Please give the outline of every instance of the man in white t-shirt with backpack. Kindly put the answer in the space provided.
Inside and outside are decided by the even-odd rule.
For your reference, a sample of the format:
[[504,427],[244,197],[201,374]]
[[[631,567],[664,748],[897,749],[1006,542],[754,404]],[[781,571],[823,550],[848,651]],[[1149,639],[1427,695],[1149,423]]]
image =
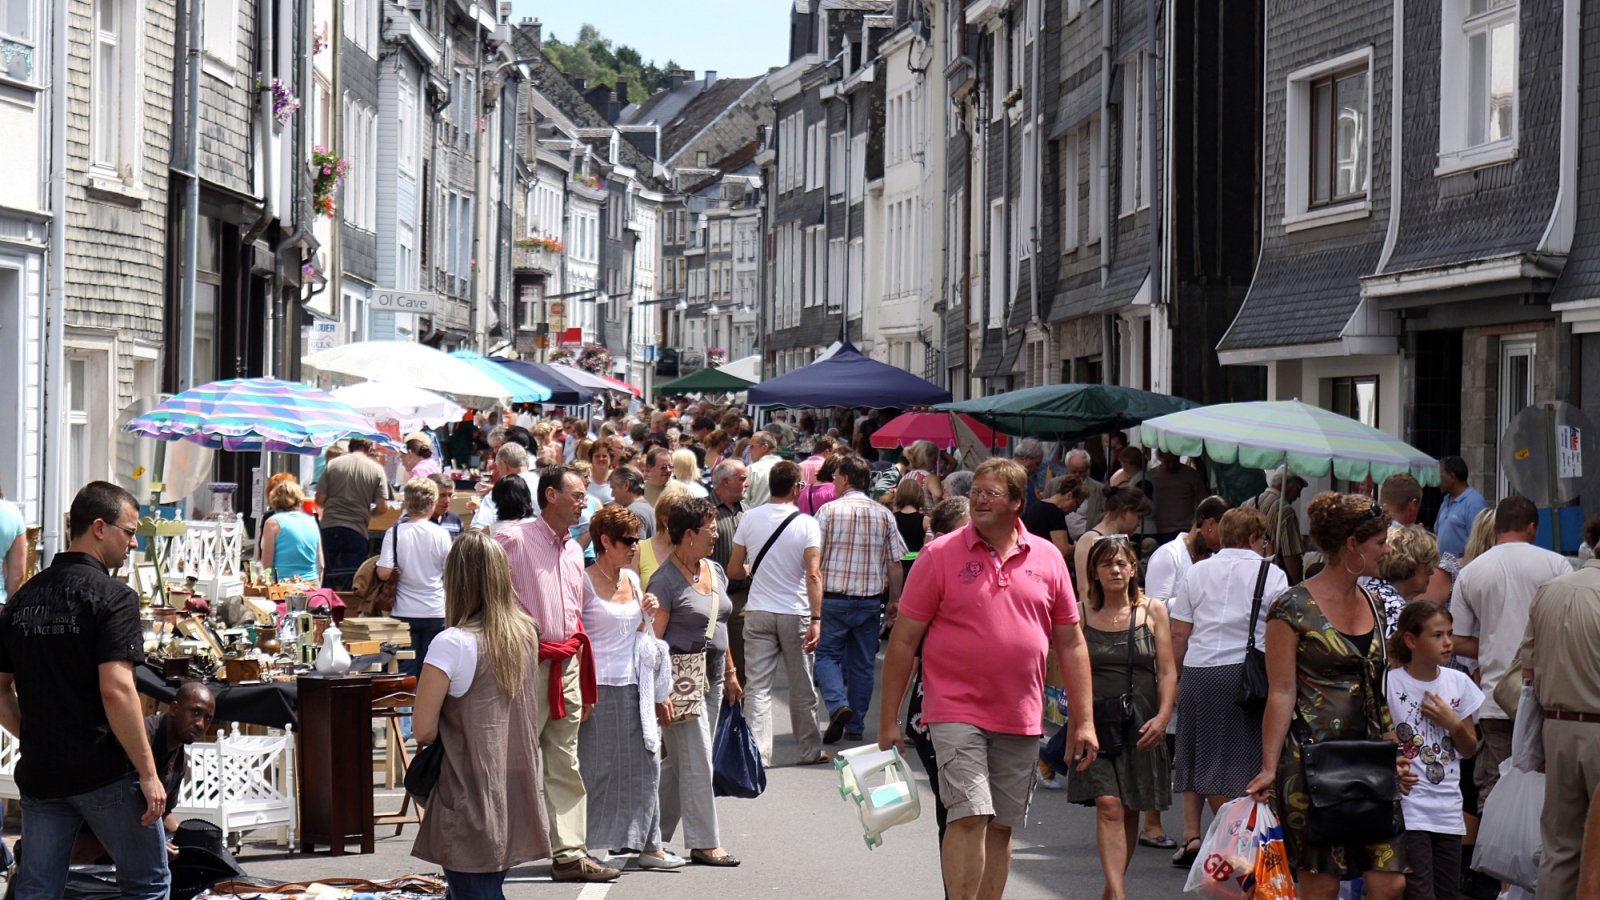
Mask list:
[[812,684],[811,654],[820,640],[823,582],[821,571],[822,534],[815,519],[799,511],[796,505],[802,486],[801,466],[784,460],[771,467],[767,482],[771,493],[770,501],[745,512],[737,529],[727,571],[731,579],[751,579],[744,616],[746,717],[764,764],[770,766],[773,748],[771,717],[771,689],[780,657],[784,663],[788,682],[791,725],[799,750],[799,765],[821,764],[831,759],[822,749],[822,734],[816,716],[817,696]]

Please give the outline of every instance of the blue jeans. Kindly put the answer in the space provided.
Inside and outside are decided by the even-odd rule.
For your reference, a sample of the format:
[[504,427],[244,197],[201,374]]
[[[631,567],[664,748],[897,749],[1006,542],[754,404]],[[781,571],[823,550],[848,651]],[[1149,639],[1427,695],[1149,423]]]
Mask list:
[[170,877],[165,832],[160,820],[147,826],[139,823],[147,808],[137,776],[131,774],[98,789],[65,798],[47,799],[21,798],[22,822],[16,900],[59,900],[64,894],[73,847],[83,824],[87,824],[115,862],[120,893],[125,900],[166,900],[170,890]]
[[353,577],[367,557],[368,539],[365,533],[345,527],[322,528],[321,535],[325,566],[323,585],[339,591],[350,591]]
[[479,873],[459,872],[445,868],[444,873],[448,888],[447,900],[505,900],[503,884],[507,871]]
[[830,715],[847,704],[854,714],[846,729],[849,734],[863,733],[866,713],[874,690],[875,668],[883,603],[877,598],[850,598],[828,595],[823,599],[820,641],[815,654],[814,677]]
[[409,624],[411,643],[410,648],[414,654],[414,659],[399,662],[399,671],[407,675],[420,676],[423,664],[432,641],[445,627],[445,619],[441,617],[419,617],[395,616],[394,618]]

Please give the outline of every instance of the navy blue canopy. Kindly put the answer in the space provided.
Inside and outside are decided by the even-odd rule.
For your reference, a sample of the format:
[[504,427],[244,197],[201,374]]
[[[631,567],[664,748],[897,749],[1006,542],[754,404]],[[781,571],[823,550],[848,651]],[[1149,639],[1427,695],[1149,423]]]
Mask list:
[[587,404],[591,402],[594,396],[594,391],[571,380],[560,371],[560,367],[542,363],[491,357],[492,360],[531,380],[548,387],[553,394],[547,402],[557,405],[571,406]]
[[759,406],[899,408],[949,402],[952,396],[948,391],[896,367],[869,359],[848,342],[844,342],[832,356],[748,388],[748,403]]

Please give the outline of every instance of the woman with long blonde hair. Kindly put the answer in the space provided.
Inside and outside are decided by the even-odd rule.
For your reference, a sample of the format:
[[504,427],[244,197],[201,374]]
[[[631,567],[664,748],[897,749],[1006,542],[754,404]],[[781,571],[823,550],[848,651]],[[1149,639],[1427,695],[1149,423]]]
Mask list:
[[444,568],[446,627],[431,643],[419,681],[412,728],[420,745],[443,742],[444,759],[411,855],[442,866],[453,896],[503,899],[502,885],[506,872],[516,865],[550,856],[547,814],[540,789],[541,773],[538,733],[538,626],[515,602],[507,557],[497,541],[479,532],[465,532],[453,543]]

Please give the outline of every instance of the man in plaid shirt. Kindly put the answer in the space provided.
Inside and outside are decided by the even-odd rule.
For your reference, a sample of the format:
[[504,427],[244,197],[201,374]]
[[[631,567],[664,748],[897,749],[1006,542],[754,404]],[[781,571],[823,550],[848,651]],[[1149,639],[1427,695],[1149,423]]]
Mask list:
[[891,511],[866,495],[872,476],[870,465],[858,455],[841,459],[833,477],[838,498],[819,508],[816,517],[823,539],[821,566],[824,584],[820,643],[816,649],[815,677],[831,718],[823,736],[826,744],[837,743],[840,737],[860,741],[864,727],[864,717],[872,696],[882,614],[893,624],[902,585],[903,569],[899,562],[907,551]]

